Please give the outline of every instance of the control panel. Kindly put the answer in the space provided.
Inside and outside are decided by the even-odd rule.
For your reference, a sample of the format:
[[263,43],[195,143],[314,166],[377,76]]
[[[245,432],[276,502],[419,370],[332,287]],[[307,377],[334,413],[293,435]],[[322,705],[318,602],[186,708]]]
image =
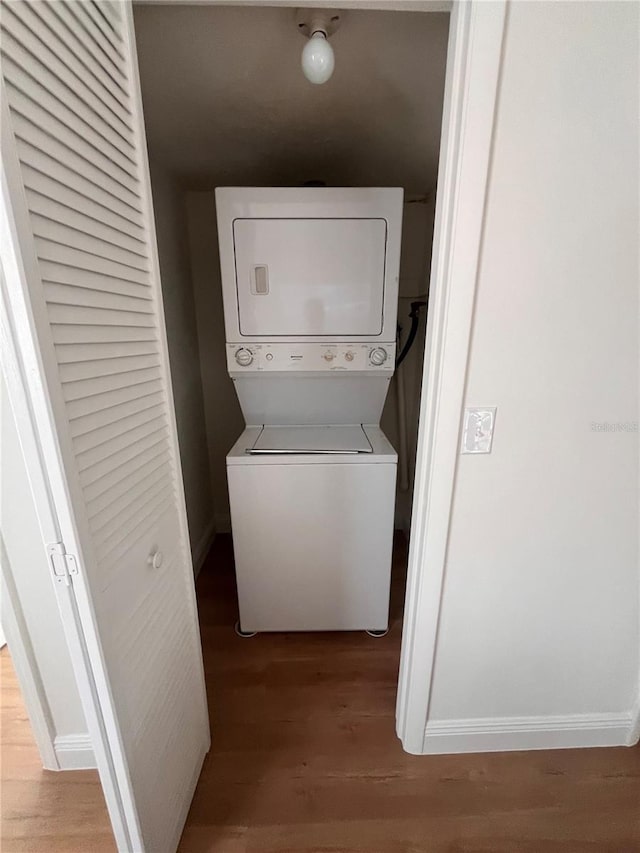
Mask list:
[[229,372],[236,374],[243,372],[311,372],[380,371],[393,373],[395,366],[395,344],[359,343],[303,343],[295,344],[281,343],[269,344],[265,343],[227,344],[227,363]]

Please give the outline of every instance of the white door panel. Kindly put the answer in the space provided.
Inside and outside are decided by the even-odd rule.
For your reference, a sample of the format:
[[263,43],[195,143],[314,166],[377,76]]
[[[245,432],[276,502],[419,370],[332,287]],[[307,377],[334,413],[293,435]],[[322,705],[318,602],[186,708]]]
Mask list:
[[383,219],[236,219],[233,225],[240,332],[244,336],[360,335],[372,337],[381,334],[383,321],[386,223]]
[[[70,586],[73,604],[65,613],[77,613],[76,635],[87,662],[76,673],[87,681],[82,693],[96,721],[91,736],[103,739],[101,773],[120,850],[171,852],[177,844],[209,739],[206,702],[191,561],[171,391],[130,6],[114,2],[15,2],[2,5],[3,203],[17,261],[8,278],[16,305],[21,300],[42,365],[43,388],[32,387],[33,405],[46,413],[38,428],[52,433],[60,458],[47,460],[61,516],[70,517],[63,545],[76,556],[79,572]],[[153,567],[147,559],[158,551],[162,556]]]
[[[268,466],[250,463],[227,465],[241,625],[247,631],[344,630],[386,629],[388,621],[388,593],[390,580],[396,464],[356,464],[327,456],[325,464],[303,464],[298,455]],[[281,520],[287,517],[288,533],[283,535]]]

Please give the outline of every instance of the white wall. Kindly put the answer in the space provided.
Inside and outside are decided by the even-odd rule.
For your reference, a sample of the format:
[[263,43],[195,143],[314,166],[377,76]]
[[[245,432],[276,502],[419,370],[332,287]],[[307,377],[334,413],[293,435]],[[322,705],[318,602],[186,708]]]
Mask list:
[[192,554],[197,572],[215,533],[205,424],[195,308],[191,276],[184,195],[170,175],[151,161],[152,187],[165,318],[183,478]]
[[[592,722],[629,713],[638,691],[638,282],[638,7],[637,3],[512,3],[509,12],[466,397],[467,406],[498,406],[494,446],[490,456],[462,456],[459,460],[427,733],[439,721],[525,717],[571,719],[585,713]],[[594,422],[635,424],[630,431],[602,432],[593,429]]]
[[12,648],[9,626],[16,620],[22,627],[24,643],[32,649],[37,668],[33,675],[42,685],[45,715],[48,713],[59,761],[65,766],[94,766],[90,741],[67,647],[38,520],[13,414],[9,405],[6,386],[3,379],[0,390],[1,431],[0,436],[0,528],[5,550],[2,571],[18,598],[10,619],[4,609],[11,605],[3,597],[3,620],[8,634],[10,653]]

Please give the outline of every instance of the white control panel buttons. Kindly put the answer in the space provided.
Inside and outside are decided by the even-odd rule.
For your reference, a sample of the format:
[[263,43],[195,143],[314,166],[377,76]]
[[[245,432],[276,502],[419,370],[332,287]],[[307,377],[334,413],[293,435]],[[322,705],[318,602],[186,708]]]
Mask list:
[[299,342],[291,344],[275,342],[266,343],[250,341],[246,343],[238,342],[227,344],[227,365],[230,373],[237,376],[243,373],[254,375],[263,372],[278,373],[282,372],[327,373],[364,372],[392,374],[395,366],[395,348],[393,343],[380,344],[374,341],[364,342]]
[[387,351],[382,347],[374,347],[369,354],[369,359],[372,365],[377,366],[382,366],[386,361],[388,357]]
[[237,363],[241,366],[245,367],[250,365],[253,361],[253,353],[247,347],[242,347],[237,349],[235,353],[235,359]]

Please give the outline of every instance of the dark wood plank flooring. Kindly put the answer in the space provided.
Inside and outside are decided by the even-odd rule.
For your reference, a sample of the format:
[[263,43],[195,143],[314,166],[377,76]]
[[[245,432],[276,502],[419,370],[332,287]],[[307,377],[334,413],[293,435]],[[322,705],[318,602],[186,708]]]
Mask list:
[[198,592],[213,739],[183,837],[180,853],[463,853],[632,853],[640,850],[640,751],[633,748],[424,757],[405,754],[395,733],[395,707],[407,554],[402,537],[397,537],[394,558],[390,634],[378,640],[361,633],[262,635],[249,639],[238,638],[233,631],[237,608],[230,537],[218,537],[199,579]]
[[[213,739],[180,845],[181,853],[623,853],[640,853],[640,750],[625,748],[450,756],[418,757],[404,753],[395,734],[395,704],[406,554],[402,539],[396,541],[390,634],[378,641],[363,634],[262,635],[242,640],[233,632],[237,611],[230,537],[217,538],[197,583]],[[6,649],[2,653],[2,853],[101,853],[115,850],[96,772],[53,773],[42,771]]]

